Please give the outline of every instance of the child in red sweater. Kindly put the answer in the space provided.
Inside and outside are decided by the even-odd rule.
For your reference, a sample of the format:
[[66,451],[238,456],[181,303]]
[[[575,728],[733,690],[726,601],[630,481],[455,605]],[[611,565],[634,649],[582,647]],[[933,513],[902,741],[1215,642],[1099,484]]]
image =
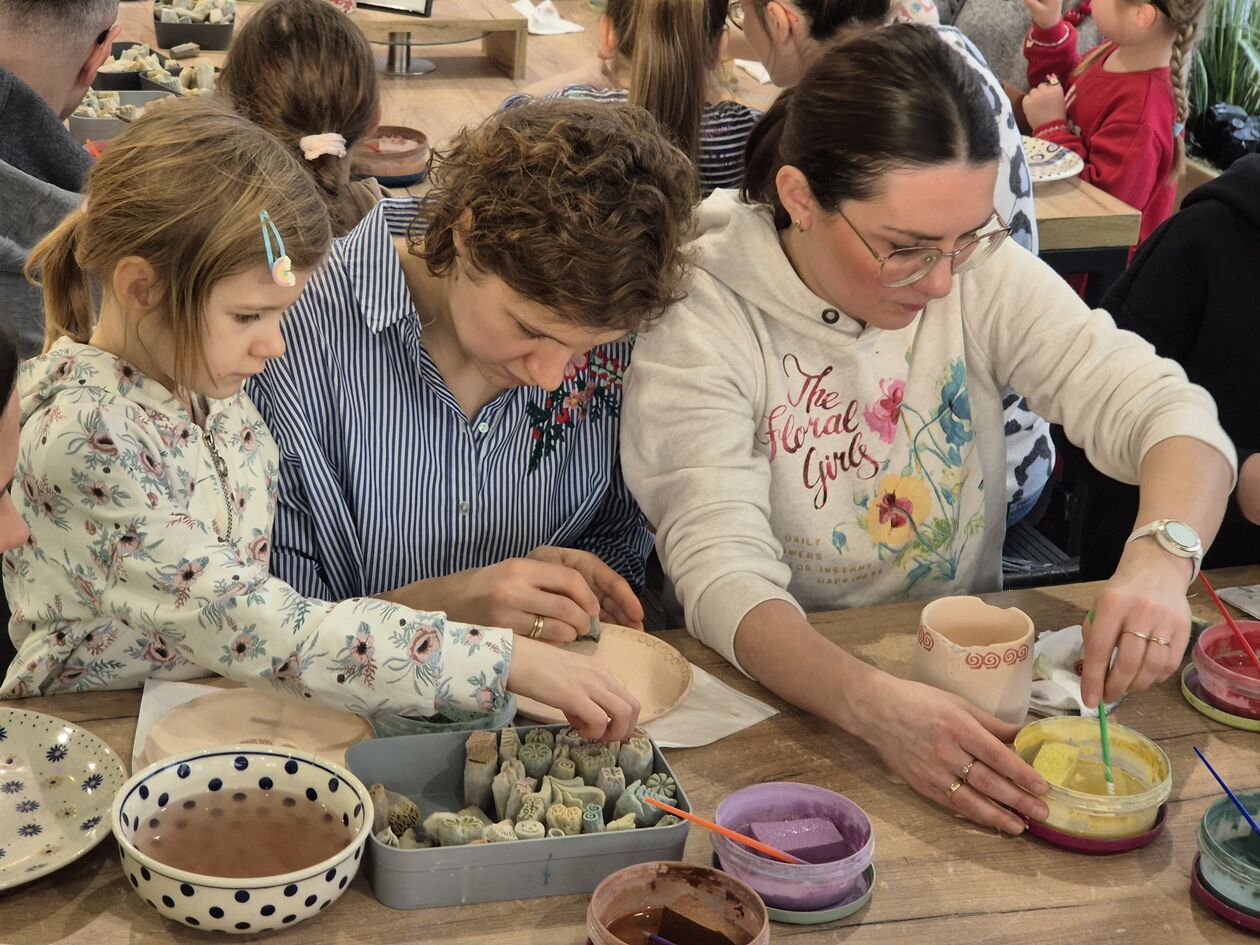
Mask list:
[[1034,22],[1024,44],[1031,90],[1023,101],[1023,110],[1034,135],[1070,148],[1085,160],[1084,179],[1142,211],[1139,243],[1173,213],[1177,179],[1184,165],[1184,125],[1188,115],[1186,75],[1209,0],[1093,0],[1092,14],[1105,41],[1082,60],[1078,52],[1076,30],[1062,18],[1062,0],[1024,0]]

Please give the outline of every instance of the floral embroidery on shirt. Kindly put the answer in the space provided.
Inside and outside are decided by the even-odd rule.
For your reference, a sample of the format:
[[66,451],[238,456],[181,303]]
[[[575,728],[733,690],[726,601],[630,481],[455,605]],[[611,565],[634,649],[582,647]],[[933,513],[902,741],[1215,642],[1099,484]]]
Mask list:
[[541,406],[532,402],[526,405],[533,444],[528,470],[534,472],[546,457],[550,456],[565,439],[567,432],[586,420],[597,421],[605,417],[619,418],[622,387],[626,364],[599,348],[572,360],[566,368],[564,382],[547,395]]

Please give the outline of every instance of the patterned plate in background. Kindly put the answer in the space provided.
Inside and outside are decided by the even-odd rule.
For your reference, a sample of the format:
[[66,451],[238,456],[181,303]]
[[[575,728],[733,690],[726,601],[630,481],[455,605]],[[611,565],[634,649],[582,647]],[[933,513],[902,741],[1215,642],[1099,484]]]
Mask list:
[[113,750],[91,733],[55,717],[17,709],[0,707],[0,891],[47,875],[85,854],[111,833],[109,812],[114,796],[127,777],[123,764]]
[[1084,161],[1074,152],[1058,144],[1042,139],[1024,136],[1022,140],[1031,175],[1032,182],[1037,183],[1071,178],[1081,173],[1084,168]]

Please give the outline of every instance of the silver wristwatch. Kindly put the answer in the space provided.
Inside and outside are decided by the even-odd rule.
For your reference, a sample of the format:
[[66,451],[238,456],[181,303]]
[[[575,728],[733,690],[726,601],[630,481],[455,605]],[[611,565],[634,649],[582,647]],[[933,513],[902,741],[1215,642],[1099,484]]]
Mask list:
[[1136,529],[1126,541],[1126,545],[1145,536],[1152,536],[1163,549],[1173,555],[1191,560],[1193,564],[1191,583],[1197,578],[1204,554],[1202,543],[1197,534],[1189,525],[1181,521],[1172,519],[1159,519]]

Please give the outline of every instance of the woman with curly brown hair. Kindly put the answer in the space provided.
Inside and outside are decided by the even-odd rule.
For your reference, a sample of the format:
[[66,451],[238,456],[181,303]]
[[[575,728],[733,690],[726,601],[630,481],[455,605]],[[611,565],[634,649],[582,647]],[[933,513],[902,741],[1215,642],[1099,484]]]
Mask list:
[[326,265],[313,276],[285,330],[289,353],[250,384],[253,396],[282,449],[281,484],[272,569],[304,592],[332,600],[368,594],[433,608],[552,641],[573,640],[597,616],[638,626],[644,614],[637,597],[652,536],[620,474],[618,444],[622,378],[631,352],[626,336],[646,326],[677,299],[686,259],[682,249],[697,188],[695,168],[644,109],[573,102],[523,104],[459,134],[431,169],[435,188],[425,202],[386,200],[334,248]]

